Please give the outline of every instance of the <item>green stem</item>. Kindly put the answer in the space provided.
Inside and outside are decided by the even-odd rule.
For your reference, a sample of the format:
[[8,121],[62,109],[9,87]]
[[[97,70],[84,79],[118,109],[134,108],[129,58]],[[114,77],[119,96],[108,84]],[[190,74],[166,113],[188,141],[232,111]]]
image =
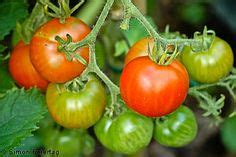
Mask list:
[[218,82],[217,82],[213,84],[205,84],[198,86],[191,87],[189,90],[189,94],[190,94],[197,90],[202,90],[206,89],[210,87],[217,86],[225,87],[231,96],[234,100],[235,102],[236,100],[236,93],[235,95],[233,89],[231,89],[228,83],[224,83],[227,81],[232,80],[236,80],[236,75],[229,75],[229,76],[224,78]]
[[97,16],[101,11],[106,1],[107,0],[90,0],[86,2],[85,6],[82,7],[76,15],[77,18],[79,18],[87,24],[92,25],[94,24]]
[[89,63],[86,69],[83,73],[81,77],[85,77],[90,73],[92,72],[98,75],[103,81],[107,86],[111,94],[112,102],[111,106],[112,106],[116,103],[117,99],[117,95],[119,94],[119,87],[114,84],[99,68],[96,62],[95,43],[97,36],[101,27],[105,21],[106,17],[107,17],[112,5],[114,2],[114,0],[108,0],[104,7],[100,16],[96,24],[90,34],[80,42],[76,43],[72,43],[68,45],[72,50],[76,50],[78,48],[83,46],[88,45],[90,50],[89,55]]
[[89,64],[86,69],[82,74],[81,77],[84,78],[88,75],[88,74],[93,72],[94,73],[101,78],[108,88],[110,92],[112,100],[111,106],[113,106],[117,101],[117,95],[120,93],[119,88],[119,87],[114,84],[100,69],[97,64],[96,61],[95,45],[96,44],[93,43],[89,44],[90,53],[89,54],[89,60],[90,60]]
[[138,9],[131,1],[132,0],[121,0],[123,4],[125,9],[125,13],[130,15],[128,16],[127,14],[124,18],[125,21],[129,21],[130,20],[125,18],[127,17],[128,18],[134,17],[137,18],[146,29],[150,35],[154,38],[155,41],[158,41],[165,45],[176,43],[174,44],[183,44],[188,45],[194,42],[202,42],[202,40],[200,39],[166,39],[162,37],[158,34],[154,28],[143,15]]
[[96,24],[93,29],[90,33],[90,34],[85,37],[82,41],[74,43],[75,42],[70,42],[72,43],[68,44],[68,49],[74,51],[79,48],[90,44],[93,43],[95,43],[96,39],[98,35],[99,31],[101,28],[106,19],[106,18],[108,15],[112,5],[113,5],[114,1],[115,0],[108,0],[105,5],[96,23]]

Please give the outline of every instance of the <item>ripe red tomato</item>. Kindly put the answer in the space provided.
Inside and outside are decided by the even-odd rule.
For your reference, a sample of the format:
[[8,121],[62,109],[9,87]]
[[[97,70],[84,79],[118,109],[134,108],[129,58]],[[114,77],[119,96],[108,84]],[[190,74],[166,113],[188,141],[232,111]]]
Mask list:
[[140,40],[135,43],[130,49],[127,54],[125,58],[125,65],[126,65],[132,60],[138,57],[145,56],[149,55],[148,54],[148,51],[149,49],[152,50],[154,46],[155,43],[153,39],[151,38],[144,38]]
[[41,89],[42,90],[46,90],[48,83],[35,69],[32,64],[30,60],[29,53],[29,45],[26,44],[22,41],[20,41],[15,47],[11,55],[9,63],[9,70],[12,76],[18,85],[25,87],[27,89],[31,87],[37,87]]
[[139,57],[133,60],[128,64],[125,67],[121,75],[120,84],[121,95],[126,104],[132,109],[137,112],[143,115],[153,117],[159,117],[170,113],[179,107],[186,97],[189,86],[189,79],[188,74],[185,68],[178,60],[174,60],[169,66],[159,65],[152,61],[147,55],[143,57]]
[[[80,75],[85,68],[85,66],[77,60],[74,57],[72,61],[67,60],[65,55],[57,50],[58,42],[54,39],[57,35],[66,40],[66,34],[69,34],[72,38],[74,42],[82,40],[90,31],[89,27],[79,19],[72,17],[70,17],[65,20],[65,23],[60,23],[60,20],[55,18],[51,20],[39,28],[34,35],[30,44],[30,54],[31,60],[33,64],[37,71],[39,71],[42,76],[51,82],[58,83],[62,83],[72,79]],[[88,62],[88,58],[89,50],[88,48],[80,48],[75,52],[80,55]]]

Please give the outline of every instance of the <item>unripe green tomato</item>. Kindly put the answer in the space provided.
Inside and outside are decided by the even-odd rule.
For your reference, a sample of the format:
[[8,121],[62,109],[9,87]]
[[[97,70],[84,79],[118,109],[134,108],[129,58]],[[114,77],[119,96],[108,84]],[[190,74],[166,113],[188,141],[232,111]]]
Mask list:
[[49,137],[43,141],[46,148],[46,150],[56,151],[54,152],[60,155],[58,156],[67,157],[65,156],[72,157],[76,157],[87,154],[91,154],[94,150],[94,146],[95,144],[93,138],[89,135],[83,130],[68,130],[66,129],[62,131],[56,130],[51,130],[47,133],[51,136],[47,136]]
[[181,60],[181,61],[185,66],[190,76],[190,78],[198,82],[203,83],[213,83],[218,81],[223,77],[224,77],[229,73],[233,66],[234,58],[232,50],[230,46],[227,42],[223,40],[218,37],[215,37],[208,51],[200,52],[193,52],[191,48],[189,46],[185,46],[180,56]]
[[48,86],[46,94],[46,99],[49,112],[54,120],[59,124],[66,128],[79,128],[86,129],[90,127],[96,123],[101,117],[105,108],[106,102],[106,92],[103,84],[95,77],[89,74],[87,83],[84,86],[79,92],[75,92],[69,91],[61,84],[56,84],[52,83]]
[[157,119],[154,128],[154,139],[162,145],[172,147],[181,147],[186,145],[190,143],[196,137],[197,133],[197,122],[195,117],[192,111],[187,107],[182,105],[174,112],[168,115],[167,115],[163,118]]
[[133,154],[140,150],[149,144],[152,137],[153,131],[153,124],[152,120],[147,117],[142,116],[135,113],[131,111],[125,111],[113,119],[105,116],[95,125],[94,130],[96,135],[98,139],[102,144],[105,147],[112,151],[127,154]]

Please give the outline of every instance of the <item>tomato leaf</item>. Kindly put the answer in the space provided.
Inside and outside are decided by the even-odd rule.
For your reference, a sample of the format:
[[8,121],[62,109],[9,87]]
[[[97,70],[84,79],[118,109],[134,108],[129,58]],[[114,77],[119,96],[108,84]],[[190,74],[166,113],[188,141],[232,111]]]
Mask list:
[[0,28],[0,40],[4,39],[5,36],[9,34],[12,29],[15,28],[16,22],[19,21],[20,21],[25,18],[28,14],[27,8],[27,4],[25,0],[3,0],[0,4],[0,19],[1,23]]
[[[137,19],[132,18],[130,21],[130,28],[127,30],[122,30],[123,35],[124,35],[127,40],[130,46],[131,45],[132,45],[137,41],[145,37],[149,36],[149,35],[147,31]],[[153,20],[151,17],[147,17],[147,19],[152,25],[155,29],[157,29]]]
[[128,52],[129,48],[125,40],[120,40],[122,41],[117,41],[115,44],[115,52],[114,56],[117,57],[123,55],[121,54],[126,54]]
[[14,82],[8,71],[8,67],[7,64],[1,63],[0,64],[0,94],[3,93],[8,90],[15,86],[14,83]]
[[22,89],[12,90],[7,92],[5,96],[0,99],[0,153],[6,153],[11,149],[21,144],[22,141],[27,137],[32,136],[31,132],[37,129],[36,123],[43,118],[43,114],[46,112],[45,101],[44,97],[39,91],[35,89],[31,89],[26,91]]
[[235,143],[236,136],[235,132],[236,128],[236,116],[230,118],[225,120],[221,128],[221,138],[223,143],[228,150],[235,153],[236,151],[236,141]]

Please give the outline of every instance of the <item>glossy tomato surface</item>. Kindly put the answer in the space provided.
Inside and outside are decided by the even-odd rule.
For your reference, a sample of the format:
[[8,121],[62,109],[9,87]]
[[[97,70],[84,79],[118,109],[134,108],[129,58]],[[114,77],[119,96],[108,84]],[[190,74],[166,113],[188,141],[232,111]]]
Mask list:
[[77,92],[71,92],[65,89],[63,85],[56,84],[52,83],[48,86],[46,94],[46,99],[49,111],[54,120],[59,124],[66,128],[83,128],[85,129],[95,124],[100,118],[104,110],[106,103],[106,93],[105,89],[99,80],[93,76],[89,76],[88,82],[85,85],[81,91]]
[[186,145],[193,141],[197,134],[197,122],[195,116],[191,110],[188,107],[181,105],[176,111],[162,118],[156,120],[155,126],[154,129],[154,136],[155,140],[159,142],[160,144],[171,147],[181,147]]
[[231,48],[229,44],[223,40],[217,37],[216,36],[208,51],[202,52],[193,52],[189,46],[186,46],[180,56],[182,62],[185,66],[187,69],[189,74],[192,79],[201,83],[212,83],[216,82],[221,78],[227,75],[230,71],[233,65],[234,59],[233,53]]
[[120,90],[122,98],[128,106],[128,107],[137,112],[143,115],[153,117],[159,117],[170,113],[179,107],[184,100],[187,94],[189,86],[189,79],[188,74],[185,68],[179,61],[175,60],[168,66],[159,65],[152,61],[149,57],[145,56],[146,57],[139,57],[133,60],[125,66],[121,75],[120,82]]
[[98,139],[103,145],[104,146],[112,151],[127,154],[132,154],[138,151],[149,144],[152,137],[153,131],[153,124],[152,120],[147,117],[142,116],[135,113],[131,111],[124,111],[123,113],[118,116],[114,118],[110,118],[105,116],[95,125],[94,130],[96,135]]
[[19,86],[25,87],[27,89],[31,87],[37,87],[41,89],[42,90],[46,90],[48,83],[48,81],[41,76],[35,69],[31,62],[29,54],[29,45],[26,44],[22,41],[20,41],[15,47],[12,53],[11,54],[9,62],[9,70],[13,78]]
[[[76,59],[74,57],[72,61],[67,60],[64,53],[57,51],[58,43],[55,39],[56,36],[60,36],[61,38],[66,39],[66,34],[69,34],[72,38],[74,42],[82,40],[90,31],[89,27],[79,19],[72,17],[68,17],[70,18],[65,19],[65,23],[60,23],[60,19],[53,19],[46,23],[37,30],[34,35],[30,44],[30,54],[31,60],[34,66],[39,73],[45,78],[51,82],[58,83],[62,83],[72,79],[80,75],[85,68],[85,66]],[[80,55],[88,62],[88,58],[89,50],[88,48],[80,48],[75,52]]]
[[135,43],[130,49],[127,54],[125,58],[125,65],[129,63],[132,60],[138,57],[144,56],[148,56],[148,52],[149,50],[153,50],[155,42],[154,41],[152,38],[144,38],[140,40]]

